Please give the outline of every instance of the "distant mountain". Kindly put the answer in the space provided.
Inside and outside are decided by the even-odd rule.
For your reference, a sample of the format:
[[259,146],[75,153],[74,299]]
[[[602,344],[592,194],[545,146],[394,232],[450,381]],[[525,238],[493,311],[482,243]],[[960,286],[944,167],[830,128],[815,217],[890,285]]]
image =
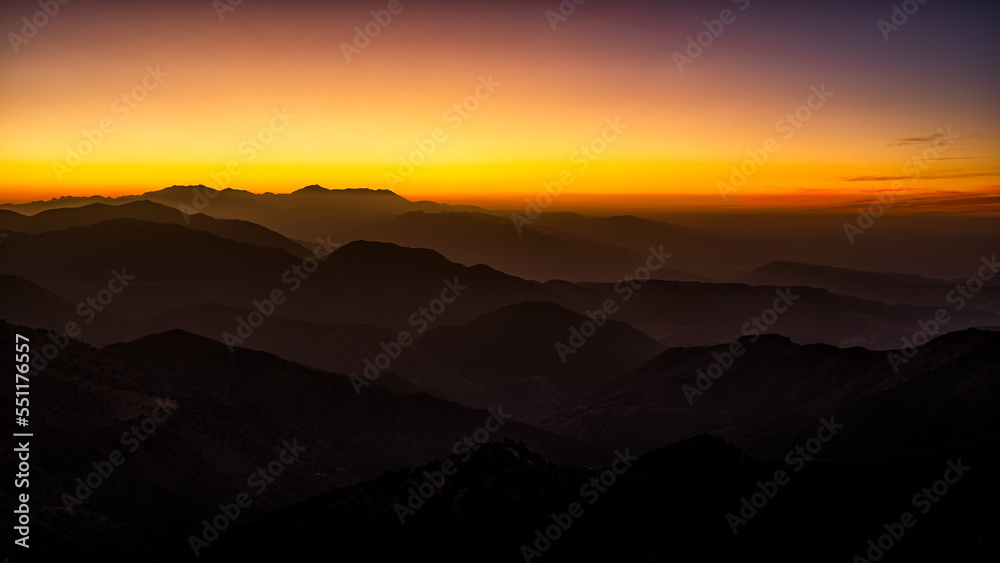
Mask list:
[[[345,324],[334,325],[296,320],[274,315],[254,331],[253,335],[242,343],[242,347],[271,353],[286,359],[328,371],[348,374],[358,372],[366,358],[379,352],[381,343],[395,340],[396,334],[393,330],[371,325]],[[233,307],[208,303],[201,303],[164,312],[140,321],[143,334],[153,334],[179,329],[218,341],[224,341],[223,334],[234,331],[238,318],[246,319],[256,309],[244,307]]]
[[615,281],[638,268],[649,253],[649,248],[662,246],[673,255],[663,269],[652,274],[654,279],[681,281],[711,281],[717,273],[737,268],[748,260],[753,260],[758,253],[753,248],[753,243],[744,237],[735,237],[697,228],[627,215],[607,217],[593,217],[570,212],[544,212],[531,222],[530,229],[555,236],[575,236],[627,249],[639,258],[629,269],[619,272]]
[[514,406],[526,421],[530,421],[560,405],[572,404],[574,400],[611,379],[622,371],[652,358],[662,350],[662,346],[628,324],[613,320],[602,321],[602,326],[596,329],[589,317],[581,315],[549,302],[525,302],[500,308],[462,325],[443,326],[429,331],[419,339],[393,369],[396,373],[418,385],[439,391],[443,396],[470,406],[482,405],[497,401]]
[[[891,305],[950,306],[947,302],[948,293],[954,291],[957,283],[963,283],[967,280],[946,281],[929,279],[912,275],[868,272],[825,266],[782,261],[767,264],[745,275],[741,281],[754,285],[801,285],[824,288],[833,293],[879,301]],[[969,303],[970,307],[1000,314],[1000,275],[995,279],[986,281],[983,287]]]
[[[902,336],[910,337],[921,328],[919,322],[933,319],[938,309],[946,304],[921,307],[904,305],[890,306],[881,302],[834,294],[824,289],[799,286],[753,286],[740,284],[670,282],[651,280],[634,289],[625,284],[577,284],[583,288],[598,290],[603,298],[611,298],[621,305],[614,319],[629,323],[667,346],[693,346],[731,341],[743,334],[773,333],[787,336],[798,343],[825,343],[843,347],[860,346],[876,349],[890,349],[900,346]],[[948,305],[949,322],[939,328],[944,332],[998,324],[998,315],[966,307],[959,311]],[[602,298],[595,296],[585,300],[590,308],[599,305]]]
[[[208,303],[253,309],[253,303],[267,301],[278,290],[285,301],[275,307],[281,317],[328,324],[366,324],[410,331],[432,322],[461,323],[505,305],[531,300],[549,300],[553,294],[541,285],[504,274],[483,265],[468,267],[450,262],[434,251],[403,248],[390,244],[358,241],[342,246],[321,262],[308,258],[304,260],[279,249],[250,245],[179,226],[124,219],[33,235],[13,233],[0,244],[0,273],[23,276],[73,304],[94,296],[109,284],[115,270],[134,277],[126,291],[116,295],[109,309],[137,320],[178,308]],[[419,312],[431,306],[437,314]],[[444,305],[442,293],[454,303]]]
[[354,241],[338,249],[301,288],[283,311],[287,316],[310,321],[376,325],[413,332],[444,324],[455,324],[467,322],[478,316],[503,306],[530,300],[551,300],[553,294],[540,284],[523,280],[480,264],[470,267],[451,262],[433,250],[405,248],[391,244],[367,241]]
[[530,227],[543,232],[556,231],[600,241],[622,247],[643,255],[651,244],[665,244],[669,241],[671,246],[683,252],[708,242],[721,242],[722,237],[711,232],[695,228],[646,219],[630,215],[623,215],[607,217],[593,217],[571,212],[544,212],[531,222]]
[[[228,189],[208,199],[198,187],[179,187],[116,199],[68,198],[0,209],[0,341],[11,344],[18,333],[31,339],[31,449],[32,539],[39,560],[224,561],[315,558],[317,552],[343,560],[554,561],[850,561],[953,462],[973,469],[892,553],[897,559],[995,560],[1000,496],[996,406],[1000,395],[1000,276],[990,281],[959,311],[946,295],[981,268],[981,252],[997,241],[991,217],[924,222],[889,213],[855,245],[843,238],[842,217],[714,215],[696,229],[630,216],[600,218],[560,212],[542,214],[518,232],[507,214],[407,200],[387,190],[333,190],[313,185],[290,194],[257,194]],[[187,542],[249,488],[248,476],[270,470],[274,478],[198,559]],[[836,432],[798,474],[787,455],[835,425]],[[674,255],[646,282],[638,275],[653,247]],[[433,487],[401,526],[398,508],[429,480]],[[729,518],[749,497],[757,508],[735,535]],[[846,269],[857,264],[904,264],[907,275]],[[16,367],[14,346],[0,346],[0,364]],[[792,483],[767,492],[780,470],[791,472]],[[291,444],[302,445],[300,460],[279,461]],[[0,488],[6,510],[15,498],[12,480]],[[448,459],[459,471],[441,480],[436,473]],[[5,448],[0,464],[15,467],[17,451]],[[460,449],[483,435],[486,443],[467,456]],[[563,515],[580,501],[583,512],[566,525]],[[125,452],[125,463],[105,471],[116,450]],[[0,401],[11,404],[15,387],[0,387]],[[554,528],[562,539],[537,547]],[[0,529],[0,541],[12,542],[13,527]],[[88,486],[72,510],[66,498]],[[71,326],[80,331],[72,340],[57,334]],[[124,440],[143,431],[134,451]],[[807,264],[817,255],[836,267]],[[952,225],[945,234],[921,226]],[[526,558],[526,544],[545,554]],[[918,349],[898,350],[908,338]],[[589,503],[587,486],[601,492]]]
[[453,206],[431,202],[412,202],[388,190],[372,190],[367,188],[330,190],[314,185],[286,194],[263,193],[259,194],[227,188],[216,192],[208,191],[205,186],[175,186],[142,194],[112,198],[95,197],[87,198],[64,197],[43,202],[0,205],[0,210],[9,210],[28,215],[55,208],[78,207],[92,203],[116,205],[143,200],[151,201],[191,214],[199,212],[221,219],[237,219],[252,222],[278,232],[292,239],[309,241],[330,236],[338,240],[350,229],[362,224],[412,211],[440,211],[444,210],[473,211],[480,209],[473,206]]
[[[128,219],[119,219],[93,225],[37,234],[10,234],[0,246],[0,273],[22,276],[48,289],[73,304],[96,297],[103,290],[108,293],[110,283],[118,290],[125,280],[128,286],[107,303],[108,309],[124,316],[139,318],[188,304],[211,302],[234,305],[246,305],[266,297],[272,289],[280,287],[282,272],[303,261],[283,250],[249,245],[186,227]],[[117,277],[113,272],[121,273],[123,280],[112,282]]]
[[50,209],[31,216],[24,216],[8,211],[0,211],[0,229],[22,233],[35,234],[51,231],[63,230],[73,227],[94,225],[101,222],[118,219],[135,219],[157,223],[184,225],[194,229],[209,232],[218,236],[257,246],[280,248],[295,256],[306,257],[317,243],[305,247],[257,224],[240,220],[220,220],[200,213],[186,217],[176,209],[145,200],[138,201],[116,205],[97,203],[76,207]]
[[[387,243],[356,241],[340,247],[322,261],[294,256],[280,249],[250,245],[180,226],[121,219],[33,235],[12,233],[0,245],[0,274],[20,276],[48,290],[69,303],[80,303],[107,288],[116,271],[135,278],[107,309],[135,321],[165,312],[206,303],[251,310],[280,290],[283,303],[275,305],[273,314],[283,318],[327,325],[367,325],[414,332],[447,324],[462,324],[502,307],[528,301],[548,301],[580,314],[598,308],[609,297],[621,308],[610,320],[628,323],[666,346],[686,346],[728,342],[743,333],[768,332],[784,334],[801,343],[822,342],[842,346],[861,345],[882,350],[899,346],[900,338],[918,331],[918,322],[933,318],[938,307],[889,306],[882,303],[829,293],[823,289],[793,286],[792,293],[799,296],[785,313],[772,317],[763,325],[750,323],[771,307],[788,288],[652,280],[632,289],[625,284],[552,282],[540,285],[481,265],[468,267],[450,261],[432,250],[405,248]],[[997,315],[968,307],[952,312],[944,331],[999,324]],[[232,332],[237,329],[237,318],[232,319]]]
[[[995,254],[1000,218],[986,214],[959,216],[888,214],[878,220],[878,226],[850,239],[845,234],[844,225],[858,221],[855,214],[831,213],[666,213],[652,209],[640,210],[645,216],[590,217],[574,213],[546,212],[532,219],[527,229],[571,242],[580,239],[624,249],[643,259],[649,246],[665,245],[674,254],[668,267],[654,276],[660,279],[707,282],[696,275],[717,281],[740,281],[740,275],[775,261],[815,262],[818,255],[826,265],[859,270],[901,272],[946,279],[968,277],[981,256]],[[408,200],[388,190],[354,189],[327,189],[313,185],[288,194],[258,193],[229,189],[209,193],[204,186],[178,186],[120,198],[86,197],[64,197],[42,202],[0,205],[0,209],[32,215],[48,209],[82,206],[95,203],[117,205],[143,200],[214,217],[251,221],[310,247],[318,236],[346,243],[358,228],[416,211],[434,214],[445,212],[467,212],[477,219],[487,220],[491,214],[513,227],[510,212],[490,211],[477,207]],[[539,279],[572,278],[576,276],[538,276]],[[451,249],[434,248],[451,257]]]
[[482,263],[520,278],[542,281],[564,279],[572,281],[616,281],[641,264],[641,258],[622,248],[563,233],[557,235],[540,232],[529,227],[519,233],[508,219],[482,213],[428,213],[417,211],[363,226],[351,232],[350,238],[388,242],[404,246],[434,249],[453,261],[468,265]]

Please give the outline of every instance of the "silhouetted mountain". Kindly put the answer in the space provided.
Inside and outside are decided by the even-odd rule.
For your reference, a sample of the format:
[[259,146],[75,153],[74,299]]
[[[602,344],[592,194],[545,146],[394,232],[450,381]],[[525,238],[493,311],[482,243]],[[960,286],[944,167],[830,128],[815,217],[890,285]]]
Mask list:
[[[651,280],[636,288],[623,284],[578,284],[584,288],[598,290],[601,294],[587,300],[587,306],[593,308],[605,298],[615,299],[621,309],[613,318],[629,323],[667,346],[692,346],[732,341],[742,335],[773,333],[784,335],[799,343],[825,343],[843,347],[860,346],[875,349],[890,349],[900,346],[902,337],[910,337],[921,328],[918,322],[932,320],[944,303],[933,307],[889,306],[880,302],[833,294],[824,289],[798,286],[751,286],[740,284],[670,282]],[[948,306],[949,322],[939,327],[944,332],[998,324],[998,315],[968,307],[958,311]]]
[[[668,269],[653,277],[686,281],[700,281],[689,276],[700,275],[722,281],[737,281],[742,274],[774,261],[814,262],[819,255],[827,265],[858,270],[902,272],[944,279],[970,277],[980,257],[995,253],[1000,220],[987,214],[952,217],[898,214],[888,214],[877,221],[879,226],[849,240],[843,226],[857,221],[857,215],[837,213],[776,214],[692,212],[667,214],[651,211],[646,216],[587,217],[572,213],[541,213],[527,228],[559,238],[579,238],[626,249],[643,258],[649,246],[666,245],[674,254]],[[318,237],[346,241],[357,227],[416,211],[439,213],[445,211],[486,212],[483,208],[407,200],[390,191],[365,189],[328,190],[315,185],[290,194],[255,194],[229,188],[213,194],[201,186],[175,186],[161,190],[116,198],[59,198],[44,202],[0,205],[0,210],[10,210],[29,215],[50,209],[100,203],[116,205],[145,199],[188,212],[202,212],[213,217],[251,221],[294,240],[313,241]],[[494,214],[513,226],[509,212]]]
[[[957,283],[965,284],[966,280],[949,281],[943,280],[934,280],[912,275],[866,272],[841,268],[790,262],[772,262],[747,274],[741,279],[746,283],[757,285],[800,285],[824,288],[833,293],[879,301],[891,305],[901,304],[939,307],[948,305],[947,299],[950,292],[954,291]],[[984,286],[969,303],[970,307],[1000,314],[1000,279],[985,280]],[[992,271],[985,272],[992,276]]]
[[305,247],[257,224],[240,220],[221,220],[201,214],[186,216],[175,209],[143,199],[118,205],[109,205],[102,203],[93,203],[78,207],[50,209],[31,216],[22,216],[12,212],[0,211],[0,229],[31,234],[68,229],[72,227],[86,226],[117,219],[135,219],[157,223],[176,224],[211,233],[221,237],[259,246],[280,248],[295,256],[306,257],[317,243],[310,244]]
[[390,242],[404,246],[434,249],[453,261],[468,265],[483,263],[502,271],[526,279],[545,281],[558,278],[573,281],[616,281],[642,263],[640,257],[625,249],[562,233],[558,235],[544,234],[529,227],[519,233],[510,219],[480,213],[427,213],[419,211],[405,214],[383,221],[365,225],[352,232],[349,238]]
[[65,299],[76,303],[107,287],[115,269],[135,278],[126,290],[115,296],[110,309],[137,319],[186,306],[207,303],[253,308],[253,303],[268,300],[274,291],[281,290],[287,302],[277,305],[281,316],[326,324],[372,324],[392,328],[414,327],[411,317],[441,298],[442,292],[457,281],[459,295],[440,317],[448,322],[463,322],[507,304],[552,296],[544,287],[482,266],[467,267],[449,262],[434,251],[402,248],[386,243],[355,242],[341,247],[323,261],[297,258],[281,250],[248,245],[184,227],[125,219],[37,235],[11,234],[0,247],[0,274],[17,274],[45,287]]
[[92,203],[115,205],[142,200],[150,201],[190,213],[201,212],[220,219],[238,219],[255,223],[294,239],[309,241],[330,236],[337,240],[346,230],[371,221],[412,211],[479,210],[473,206],[453,206],[431,202],[411,202],[388,190],[373,190],[365,188],[329,190],[314,185],[286,194],[263,193],[259,194],[228,188],[211,192],[204,186],[175,186],[142,194],[115,198],[92,197],[86,198],[64,197],[47,201],[15,205],[9,204],[0,205],[0,209],[12,210],[28,215],[51,209],[66,207],[78,207]]
[[0,317],[11,323],[36,328],[51,328],[60,327],[75,315],[73,306],[54,294],[24,278],[12,275],[0,275],[0,292],[4,297],[0,302]]
[[[413,492],[425,482],[425,471],[437,471],[444,461],[384,474],[375,479],[312,498],[227,535],[204,554],[208,561],[239,561],[276,558],[307,559],[316,553],[334,552],[343,559],[385,562],[428,558],[459,562],[555,561],[731,561],[828,562],[845,561],[866,550],[913,495],[949,468],[947,456],[927,455],[859,462],[847,459],[815,459],[800,475],[784,463],[735,448],[718,438],[701,436],[644,455],[624,466],[616,452],[609,452],[603,465],[584,469],[554,465],[522,445],[511,442],[481,448],[467,461],[450,459],[459,469],[414,510],[405,512]],[[917,518],[922,531],[895,543],[892,553],[903,560],[957,557],[964,561],[989,561],[997,549],[993,529],[999,522],[989,500],[996,500],[1000,489],[989,473],[998,467],[996,452],[977,448],[961,451],[961,462],[971,468],[933,517]],[[773,483],[776,470],[793,474],[762,503],[754,494],[761,493],[760,483]],[[739,522],[742,498],[757,500],[749,519]]]
[[[670,266],[689,269],[694,264],[697,271],[718,269],[721,262],[705,263],[705,259],[717,256],[720,251],[729,254],[737,251],[732,245],[743,246],[740,241],[705,230],[626,215],[609,217],[590,217],[570,212],[544,212],[531,222],[530,228],[557,236],[570,235],[624,248],[641,257],[646,255],[650,246],[666,245],[675,255]],[[675,279],[679,281],[708,281],[704,277],[689,273],[690,279],[657,277],[657,279]]]
[[[289,319],[275,315],[269,318],[266,323],[254,329],[254,334],[240,346],[274,354],[286,359],[329,371],[344,373],[357,372],[366,358],[379,352],[381,343],[396,340],[396,333],[390,329],[369,325],[333,325]],[[223,334],[234,332],[238,318],[247,319],[255,309],[203,303],[167,311],[141,321],[142,330],[146,335],[178,329],[219,341],[224,341]]]
[[0,317],[9,323],[39,329],[46,329],[64,333],[67,329],[79,331],[78,339],[91,344],[105,344],[137,336],[142,333],[135,322],[112,311],[102,311],[100,315],[92,314],[93,309],[86,303],[72,304],[33,282],[17,276],[7,275],[0,275]]
[[1000,397],[1000,361],[994,353],[1000,343],[1000,333],[971,329],[938,337],[918,349],[915,356],[896,371],[888,354],[859,348],[840,349],[821,344],[801,346],[779,336],[764,336],[754,343],[748,338],[739,339],[744,354],[733,357],[731,345],[667,350],[655,359],[593,391],[582,407],[556,413],[538,424],[548,429],[587,440],[604,437],[606,447],[631,446],[641,451],[709,431],[742,445],[777,455],[807,438],[824,416],[835,416],[847,426],[832,450],[857,456],[924,448],[939,448],[990,439],[998,419],[992,404]]
[[519,413],[529,422],[561,405],[565,406],[625,370],[651,358],[662,350],[662,346],[626,323],[608,320],[593,332],[594,324],[589,318],[548,302],[526,302],[501,308],[461,325],[445,326],[428,331],[400,361],[396,372],[416,384],[439,391],[443,396],[471,406],[482,405],[497,401],[516,406]]
[[551,300],[552,293],[539,284],[508,275],[483,265],[468,267],[451,262],[436,252],[424,249],[403,248],[392,244],[366,241],[354,241],[338,249],[319,268],[282,310],[283,315],[310,321],[331,323],[372,324],[400,330],[423,331],[432,326],[467,322],[475,317],[503,306],[529,300]]
[[[171,310],[206,303],[250,309],[269,300],[279,290],[283,303],[260,306],[279,317],[329,325],[370,325],[393,329],[425,332],[431,325],[460,324],[502,307],[526,301],[551,301],[578,313],[600,308],[605,299],[614,299],[620,308],[611,320],[626,322],[667,346],[700,345],[730,341],[742,333],[781,332],[799,343],[823,342],[840,346],[861,345],[888,350],[919,329],[918,322],[934,318],[937,307],[888,306],[881,303],[832,294],[819,288],[792,287],[795,299],[787,312],[769,318],[774,324],[754,326],[750,322],[772,306],[788,288],[727,284],[651,281],[640,284],[535,284],[482,265],[468,267],[451,262],[431,250],[403,248],[389,243],[357,241],[341,247],[320,261],[300,258],[278,249],[250,245],[180,226],[124,219],[32,235],[12,233],[0,245],[0,274],[17,275],[43,287],[72,304],[100,295],[119,272],[135,279],[105,308],[135,321]],[[969,307],[953,312],[943,331],[999,324],[996,315]],[[239,320],[234,318],[231,334],[235,334]],[[442,294],[454,302],[441,301]]]
[[[478,430],[493,415],[452,404],[423,394],[400,395],[383,389],[377,381],[359,397],[349,378],[290,363],[268,354],[240,349],[231,354],[222,344],[178,330],[97,349],[69,340],[41,372],[32,375],[31,431],[44,438],[44,446],[32,450],[32,514],[37,514],[31,541],[45,550],[74,550],[81,559],[106,549],[119,560],[139,556],[165,561],[191,558],[192,553],[185,537],[202,534],[203,522],[219,513],[219,503],[232,502],[239,493],[250,492],[254,502],[239,525],[244,525],[274,509],[391,469],[419,465],[452,452],[453,444]],[[585,446],[517,422],[517,414],[497,403],[504,414],[514,416],[490,435],[490,440],[515,439],[551,456],[576,463],[597,458]],[[68,514],[63,494],[71,495],[94,468],[90,462],[105,462],[115,449],[126,459]],[[248,477],[275,460],[290,443],[305,449],[263,490],[254,491]],[[46,333],[0,322],[0,339],[13,343],[15,333],[27,336],[36,350],[53,341]],[[12,345],[0,351],[0,361],[14,365]],[[126,441],[121,435],[141,426],[143,435]],[[13,403],[13,386],[4,386],[0,398]],[[16,455],[9,447],[0,457],[10,467]],[[172,412],[168,416],[156,406],[169,398]],[[155,414],[161,420],[152,428],[142,421]],[[76,536],[81,527],[88,530],[85,541]],[[3,540],[10,540],[10,528],[3,531]]]
[[[995,255],[1000,239],[1000,217],[990,213],[965,214],[888,212],[874,221],[860,234],[845,232],[846,224],[858,229],[859,215],[856,206],[849,211],[789,213],[784,210],[764,212],[649,213],[649,217],[658,218],[708,231],[722,238],[707,248],[714,251],[708,265],[714,271],[729,271],[731,276],[712,276],[723,281],[739,281],[739,276],[774,261],[788,261],[807,264],[817,262],[830,266],[864,271],[905,273],[936,279],[966,279],[976,273],[981,257]],[[672,261],[673,266],[704,273],[683,263],[684,254],[679,251]]]
[[106,305],[108,309],[122,315],[138,318],[186,305],[207,302],[235,305],[245,305],[266,297],[272,289],[280,287],[282,273],[303,260],[279,249],[253,246],[182,226],[153,223],[131,219],[119,219],[94,225],[32,235],[12,233],[0,247],[0,273],[21,275],[73,303],[96,297],[101,290],[107,290],[116,270],[124,277],[113,286],[120,289],[125,281],[130,284]]

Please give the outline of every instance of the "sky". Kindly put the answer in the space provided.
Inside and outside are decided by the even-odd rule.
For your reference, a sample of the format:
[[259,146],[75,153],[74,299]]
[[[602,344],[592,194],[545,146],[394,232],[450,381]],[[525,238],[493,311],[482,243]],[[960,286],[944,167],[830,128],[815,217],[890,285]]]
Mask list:
[[0,28],[7,38],[0,48],[0,201],[19,202],[69,195],[125,195],[185,184],[284,193],[309,185],[390,189],[408,198],[479,204],[519,202],[550,191],[567,202],[618,199],[645,205],[668,201],[709,206],[820,206],[894,189],[900,196],[947,203],[949,194],[996,199],[1000,182],[1000,34],[995,33],[1000,7],[994,2],[926,0],[810,3],[756,0],[661,2],[564,1],[452,2],[376,0],[332,6],[323,2],[246,0],[152,2],[8,0],[0,8]]

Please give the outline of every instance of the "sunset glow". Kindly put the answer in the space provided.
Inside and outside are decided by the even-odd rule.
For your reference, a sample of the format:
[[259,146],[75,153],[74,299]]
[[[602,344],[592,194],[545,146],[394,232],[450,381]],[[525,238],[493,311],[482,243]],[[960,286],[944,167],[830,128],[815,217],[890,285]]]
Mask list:
[[[853,197],[904,179],[913,194],[951,190],[980,192],[1000,185],[998,46],[995,34],[987,45],[967,28],[989,25],[985,19],[927,4],[886,41],[875,22],[889,15],[888,5],[850,2],[811,7],[808,21],[795,3],[720,2],[668,8],[652,3],[583,3],[553,30],[545,11],[559,4],[470,2],[432,5],[404,1],[369,44],[345,55],[344,46],[388,4],[373,2],[344,7],[302,2],[272,6],[250,0],[220,13],[208,0],[147,7],[125,2],[69,3],[27,42],[7,45],[1,54],[0,143],[3,200],[13,202],[67,195],[122,195],[186,184],[284,193],[306,186],[388,188],[408,198],[515,201],[534,195],[568,169],[574,179],[563,194],[616,194],[685,195],[719,203],[720,182],[731,184],[734,172],[773,138],[776,147],[761,164],[746,164],[747,179],[731,196],[792,196],[798,202],[817,192]],[[735,18],[696,58],[678,68],[677,57],[725,9]],[[5,31],[17,33],[38,6],[32,2],[5,3],[0,20]],[[954,141],[928,160],[938,130],[954,132]],[[623,125],[613,140],[600,140],[610,119]],[[919,179],[906,171],[914,159],[925,159]],[[811,95],[821,87],[830,93],[822,102]]]

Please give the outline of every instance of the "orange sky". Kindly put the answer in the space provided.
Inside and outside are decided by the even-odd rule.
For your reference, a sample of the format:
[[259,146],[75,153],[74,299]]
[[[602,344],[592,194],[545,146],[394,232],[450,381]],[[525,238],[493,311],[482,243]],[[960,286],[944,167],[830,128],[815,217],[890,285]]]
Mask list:
[[[997,43],[973,12],[955,15],[929,4],[886,42],[875,24],[883,8],[850,2],[833,7],[758,6],[750,2],[693,3],[672,9],[641,1],[627,7],[583,4],[553,31],[545,17],[546,3],[401,3],[402,10],[348,63],[341,48],[386,2],[335,8],[312,2],[279,3],[247,0],[220,19],[209,2],[180,2],[166,7],[117,2],[69,3],[27,42],[0,52],[0,200],[14,202],[68,195],[123,195],[184,183],[283,193],[305,186],[390,188],[411,199],[432,198],[476,202],[532,196],[563,175],[566,196],[593,194],[673,194],[721,205],[720,181],[732,186],[726,204],[756,196],[832,197],[868,193],[902,180],[913,193],[972,190],[1000,185]],[[671,55],[728,7],[737,18],[681,73]],[[18,32],[38,5],[14,1],[1,8],[0,30]],[[785,115],[798,110],[809,118],[791,128]],[[736,188],[733,166],[753,172]],[[939,127],[953,133],[931,153]],[[768,156],[762,166],[747,162],[749,151]],[[831,93],[823,102],[811,93],[822,86]],[[930,157],[921,167],[912,162],[923,154]]]

